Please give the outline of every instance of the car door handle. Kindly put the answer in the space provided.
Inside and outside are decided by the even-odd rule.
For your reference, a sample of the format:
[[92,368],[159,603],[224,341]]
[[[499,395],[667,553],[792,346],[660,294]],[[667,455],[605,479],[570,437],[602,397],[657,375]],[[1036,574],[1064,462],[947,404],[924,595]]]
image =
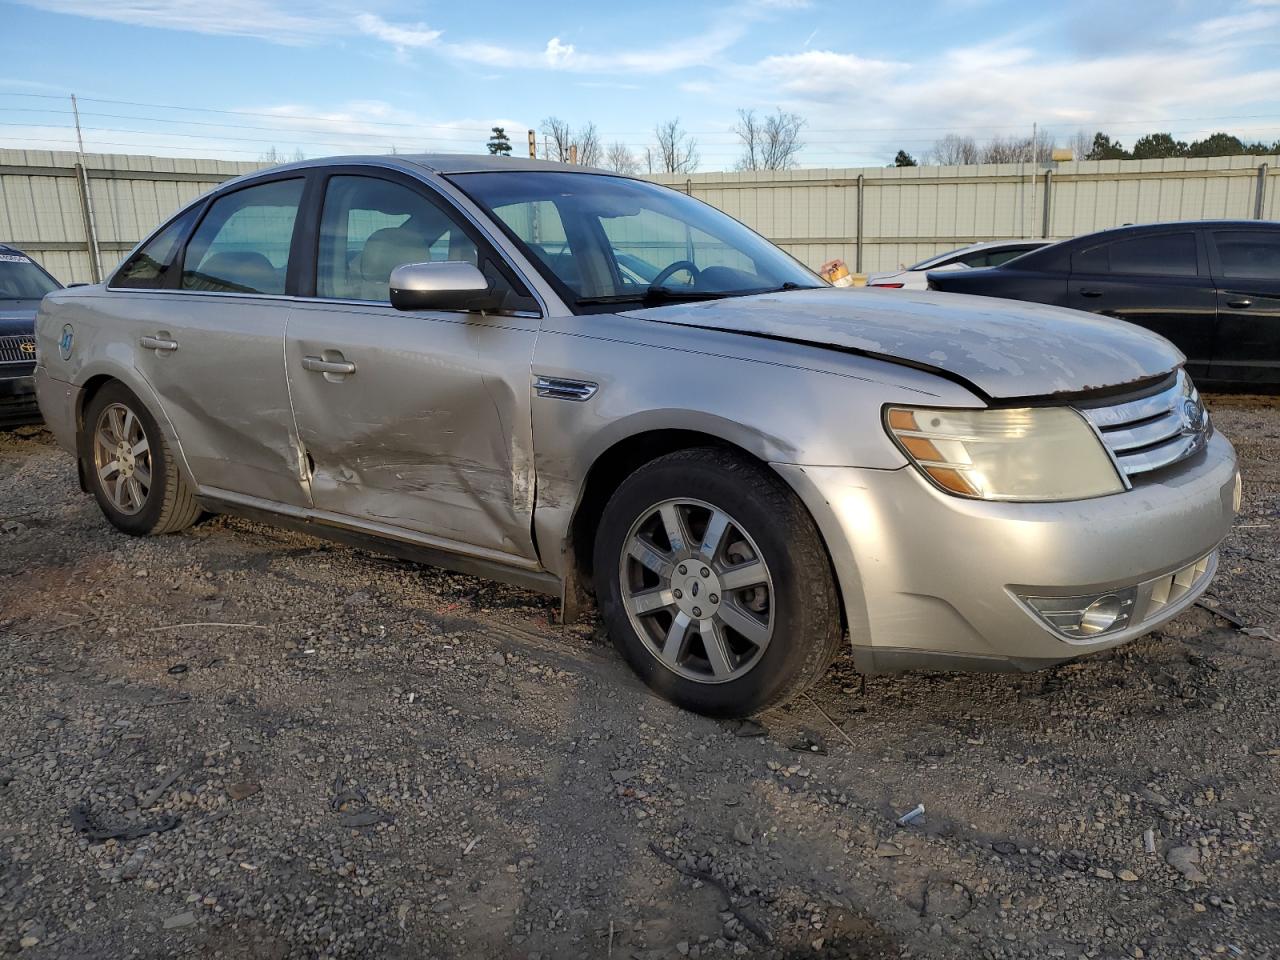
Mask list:
[[302,362],[303,368],[309,371],[327,374],[334,374],[347,375],[356,373],[356,366],[355,362],[329,360],[313,356],[305,356]]
[[1227,306],[1236,309],[1242,309],[1250,307],[1253,302],[1249,299],[1245,298],[1227,301]]
[[1079,292],[1081,296],[1092,298],[1097,298],[1103,296],[1103,291],[1094,289],[1081,289]]
[[156,336],[144,336],[140,338],[140,344],[143,348],[158,351],[176,351],[179,346],[178,342],[174,340]]

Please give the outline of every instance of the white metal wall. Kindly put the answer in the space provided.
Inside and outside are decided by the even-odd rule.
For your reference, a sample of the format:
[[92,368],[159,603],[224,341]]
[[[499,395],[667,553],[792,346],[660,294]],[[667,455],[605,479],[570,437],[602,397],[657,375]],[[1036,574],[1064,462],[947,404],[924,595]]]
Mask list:
[[[837,256],[867,272],[889,269],[977,240],[1048,235],[1055,240],[1130,222],[1254,216],[1261,164],[1266,164],[1263,219],[1280,220],[1280,157],[1235,157],[1138,161],[1086,161],[1042,166],[1011,164],[944,167],[821,169],[755,173],[708,173],[650,178],[686,190],[750,225],[812,267]],[[66,283],[93,279],[76,153],[0,150],[0,241],[20,245]],[[178,208],[225,179],[258,169],[260,164],[120,155],[87,155],[85,164],[104,269],[109,272],[132,246]],[[862,194],[862,245],[858,244],[859,180]]]

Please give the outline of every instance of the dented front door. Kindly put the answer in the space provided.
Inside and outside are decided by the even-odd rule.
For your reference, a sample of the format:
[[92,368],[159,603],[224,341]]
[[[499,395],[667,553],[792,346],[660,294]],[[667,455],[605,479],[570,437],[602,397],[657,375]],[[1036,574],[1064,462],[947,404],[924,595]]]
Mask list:
[[529,374],[537,320],[443,312],[402,312],[383,305],[315,301],[295,304],[286,334],[286,368],[303,454],[309,468],[311,494],[315,509],[400,528],[501,554],[535,560],[531,531],[533,488]]

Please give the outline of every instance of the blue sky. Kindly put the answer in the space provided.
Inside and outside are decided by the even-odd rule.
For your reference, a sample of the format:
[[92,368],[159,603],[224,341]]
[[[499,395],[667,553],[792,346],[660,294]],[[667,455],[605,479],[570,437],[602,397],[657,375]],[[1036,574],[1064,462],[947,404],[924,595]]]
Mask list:
[[527,130],[553,114],[574,125],[594,121],[606,145],[617,141],[642,156],[657,122],[677,117],[697,141],[702,170],[731,169],[739,151],[731,131],[738,108],[787,109],[806,118],[804,166],[887,164],[900,146],[918,155],[947,131],[985,138],[1029,133],[1034,122],[1065,140],[1078,130],[1103,129],[1125,141],[1150,130],[1170,130],[1185,140],[1222,128],[1269,142],[1280,138],[1280,0],[1011,2],[974,0],[871,4],[776,0],[700,4],[667,0],[638,4],[490,2],[486,4],[371,0],[356,6],[322,0],[26,0],[0,3],[0,147],[72,149],[66,93],[79,94],[88,150],[252,160],[272,147],[309,156],[353,152],[481,150],[490,125],[503,124],[520,150]]

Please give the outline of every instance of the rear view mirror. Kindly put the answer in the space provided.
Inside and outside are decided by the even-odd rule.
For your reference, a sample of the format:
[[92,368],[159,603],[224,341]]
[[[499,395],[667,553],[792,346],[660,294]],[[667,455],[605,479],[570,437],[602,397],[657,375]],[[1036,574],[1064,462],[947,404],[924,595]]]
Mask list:
[[501,306],[502,296],[491,290],[488,281],[475,265],[463,261],[442,261],[404,264],[395,268],[390,275],[390,302],[398,310],[494,310]]

